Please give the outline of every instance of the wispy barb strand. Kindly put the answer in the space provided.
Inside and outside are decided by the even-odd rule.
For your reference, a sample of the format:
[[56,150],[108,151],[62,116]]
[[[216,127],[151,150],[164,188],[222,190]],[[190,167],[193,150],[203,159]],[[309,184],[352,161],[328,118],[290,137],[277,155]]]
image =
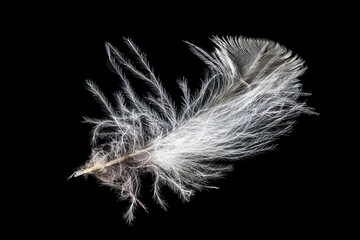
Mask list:
[[[137,69],[126,57],[110,44],[106,42],[106,49],[110,63],[122,81],[122,91],[115,93],[116,108],[113,108],[107,99],[93,82],[88,81],[89,89],[105,107],[107,115],[104,120],[86,118],[87,122],[94,124],[92,141],[94,146],[90,160],[71,176],[77,176],[91,174],[100,179],[102,183],[118,190],[120,198],[130,200],[130,206],[124,216],[128,222],[132,222],[135,207],[139,205],[146,210],[145,205],[138,199],[142,172],[153,176],[153,199],[165,209],[167,205],[160,192],[162,185],[170,187],[185,201],[189,200],[196,190],[211,188],[210,181],[222,176],[231,169],[230,160],[238,160],[274,148],[274,140],[283,135],[290,132],[297,116],[302,113],[313,114],[313,110],[300,100],[300,96],[305,96],[298,78],[305,70],[302,60],[277,43],[266,40],[227,37],[223,38],[214,37],[212,40],[216,47],[214,51],[210,53],[188,42],[190,49],[208,65],[208,71],[199,90],[191,95],[186,80],[179,80],[178,84],[183,93],[183,103],[177,111],[173,102],[150,66],[146,56],[130,39],[123,39],[141,66],[141,70]],[[152,93],[141,99],[132,88],[122,69],[143,80],[151,87]]]

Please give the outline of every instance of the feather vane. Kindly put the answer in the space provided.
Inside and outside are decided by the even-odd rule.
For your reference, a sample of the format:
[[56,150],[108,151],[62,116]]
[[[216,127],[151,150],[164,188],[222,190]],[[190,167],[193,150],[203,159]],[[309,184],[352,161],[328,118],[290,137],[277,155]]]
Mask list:
[[[85,119],[94,126],[92,140],[94,145],[90,160],[72,175],[76,176],[92,174],[104,184],[117,190],[121,199],[128,199],[131,205],[123,217],[129,222],[133,221],[135,208],[139,205],[146,210],[145,206],[139,199],[142,173],[147,173],[153,176],[153,199],[166,210],[167,204],[161,194],[161,187],[168,186],[186,202],[198,189],[213,188],[211,181],[222,176],[231,169],[231,160],[239,160],[272,149],[277,138],[290,132],[297,116],[302,113],[313,114],[313,109],[308,106],[299,98],[306,95],[302,90],[302,85],[297,78],[305,72],[304,62],[284,47],[272,41],[239,37],[231,37],[223,38],[215,37],[211,39],[217,48],[210,53],[188,42],[191,50],[208,65],[208,70],[199,90],[191,95],[186,79],[179,80],[178,84],[183,94],[181,107],[177,110],[175,105],[150,66],[146,56],[130,39],[124,39],[125,43],[141,65],[143,70],[138,70],[126,57],[110,44],[106,42],[106,49],[111,65],[122,81],[122,91],[115,93],[117,107],[113,108],[107,99],[93,82],[87,81],[90,90],[104,106],[107,115],[105,120]],[[151,87],[152,93],[142,99],[134,91],[125,75],[124,70],[143,80]]]

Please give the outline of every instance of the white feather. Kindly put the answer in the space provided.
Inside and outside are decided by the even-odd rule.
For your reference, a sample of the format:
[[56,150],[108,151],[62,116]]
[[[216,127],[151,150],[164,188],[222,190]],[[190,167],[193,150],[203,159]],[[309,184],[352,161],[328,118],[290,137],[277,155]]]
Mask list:
[[[304,72],[303,61],[282,46],[273,41],[231,37],[223,38],[213,37],[216,48],[211,54],[190,43],[190,49],[209,66],[208,73],[200,88],[195,94],[191,95],[185,80],[178,82],[183,94],[183,102],[180,110],[176,111],[173,102],[150,67],[146,57],[130,39],[124,40],[146,72],[139,71],[123,54],[107,42],[106,47],[110,62],[122,80],[122,92],[116,93],[117,107],[113,108],[93,82],[88,82],[89,88],[103,104],[108,114],[106,120],[86,120],[95,125],[93,133],[94,148],[90,160],[73,175],[93,174],[105,184],[117,189],[121,198],[130,200],[130,206],[125,215],[127,221],[132,222],[135,207],[139,204],[145,209],[145,205],[138,200],[141,173],[149,173],[154,177],[153,194],[155,201],[166,209],[166,203],[161,195],[161,188],[165,185],[174,190],[183,200],[188,201],[195,191],[204,188],[211,188],[210,181],[222,176],[231,169],[230,160],[238,160],[273,148],[274,140],[290,131],[298,115],[302,113],[313,114],[313,110],[298,99],[305,95],[297,78]],[[153,91],[153,95],[149,95],[143,100],[135,93],[123,72],[122,67],[147,83]],[[102,139],[101,143],[95,142],[98,138]]]

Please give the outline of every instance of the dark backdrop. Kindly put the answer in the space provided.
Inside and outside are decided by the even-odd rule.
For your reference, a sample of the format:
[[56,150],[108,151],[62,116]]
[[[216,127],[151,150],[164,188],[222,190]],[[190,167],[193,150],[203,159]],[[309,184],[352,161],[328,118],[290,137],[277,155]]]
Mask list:
[[[28,216],[32,219],[39,214],[40,224],[33,231],[44,229],[63,238],[97,236],[108,238],[130,239],[140,235],[144,237],[186,237],[194,235],[211,236],[218,234],[223,237],[248,235],[283,236],[290,238],[297,236],[321,235],[324,231],[336,231],[330,227],[338,210],[333,208],[333,190],[337,180],[328,171],[334,166],[330,158],[332,142],[329,132],[331,111],[329,107],[337,104],[330,94],[334,85],[328,72],[328,67],[332,61],[328,51],[336,42],[335,38],[329,38],[336,24],[329,11],[312,7],[284,6],[280,9],[271,4],[260,9],[229,5],[224,9],[218,3],[194,10],[194,6],[148,6],[109,5],[106,10],[96,10],[96,5],[90,10],[85,6],[78,8],[67,7],[58,11],[55,6],[31,27],[41,27],[41,36],[34,46],[34,53],[41,58],[37,68],[47,70],[35,84],[41,92],[42,99],[37,94],[32,98],[39,99],[36,107],[51,120],[40,124],[43,131],[41,136],[44,153],[40,154],[44,168],[35,180],[40,192],[34,204],[28,207],[34,211]],[[209,38],[214,35],[223,36],[241,36],[271,39],[284,45],[305,60],[308,69],[301,79],[305,91],[312,93],[306,102],[318,112],[321,116],[300,116],[292,133],[279,139],[277,150],[234,163],[234,169],[226,178],[213,183],[221,189],[197,192],[189,203],[182,203],[173,192],[164,188],[164,196],[170,205],[166,213],[151,199],[151,177],[144,177],[141,195],[143,202],[148,206],[149,214],[138,208],[133,226],[128,226],[121,216],[129,204],[117,199],[116,194],[106,187],[102,186],[92,177],[67,180],[68,176],[87,160],[91,150],[90,137],[91,126],[82,123],[83,116],[102,117],[101,107],[86,89],[85,80],[90,79],[97,83],[108,97],[119,88],[119,79],[108,67],[104,44],[108,41],[127,54],[121,37],[129,37],[146,53],[151,64],[169,92],[178,102],[180,92],[177,87],[175,80],[184,76],[189,80],[192,91],[198,87],[206,66],[190,52],[183,40],[189,41],[211,52],[213,46]],[[140,95],[148,89],[136,79],[132,83]]]

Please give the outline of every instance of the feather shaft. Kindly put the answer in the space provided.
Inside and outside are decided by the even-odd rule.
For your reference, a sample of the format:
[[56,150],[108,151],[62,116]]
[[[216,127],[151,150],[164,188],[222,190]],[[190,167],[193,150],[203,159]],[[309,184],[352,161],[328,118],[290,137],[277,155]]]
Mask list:
[[[92,167],[77,171],[70,176],[69,178],[76,177],[86,174],[88,174],[101,169],[114,165],[133,157],[146,152],[150,150],[156,146],[151,146],[139,151],[135,152],[121,157],[104,163],[96,165]],[[145,206],[144,208],[146,209]]]

